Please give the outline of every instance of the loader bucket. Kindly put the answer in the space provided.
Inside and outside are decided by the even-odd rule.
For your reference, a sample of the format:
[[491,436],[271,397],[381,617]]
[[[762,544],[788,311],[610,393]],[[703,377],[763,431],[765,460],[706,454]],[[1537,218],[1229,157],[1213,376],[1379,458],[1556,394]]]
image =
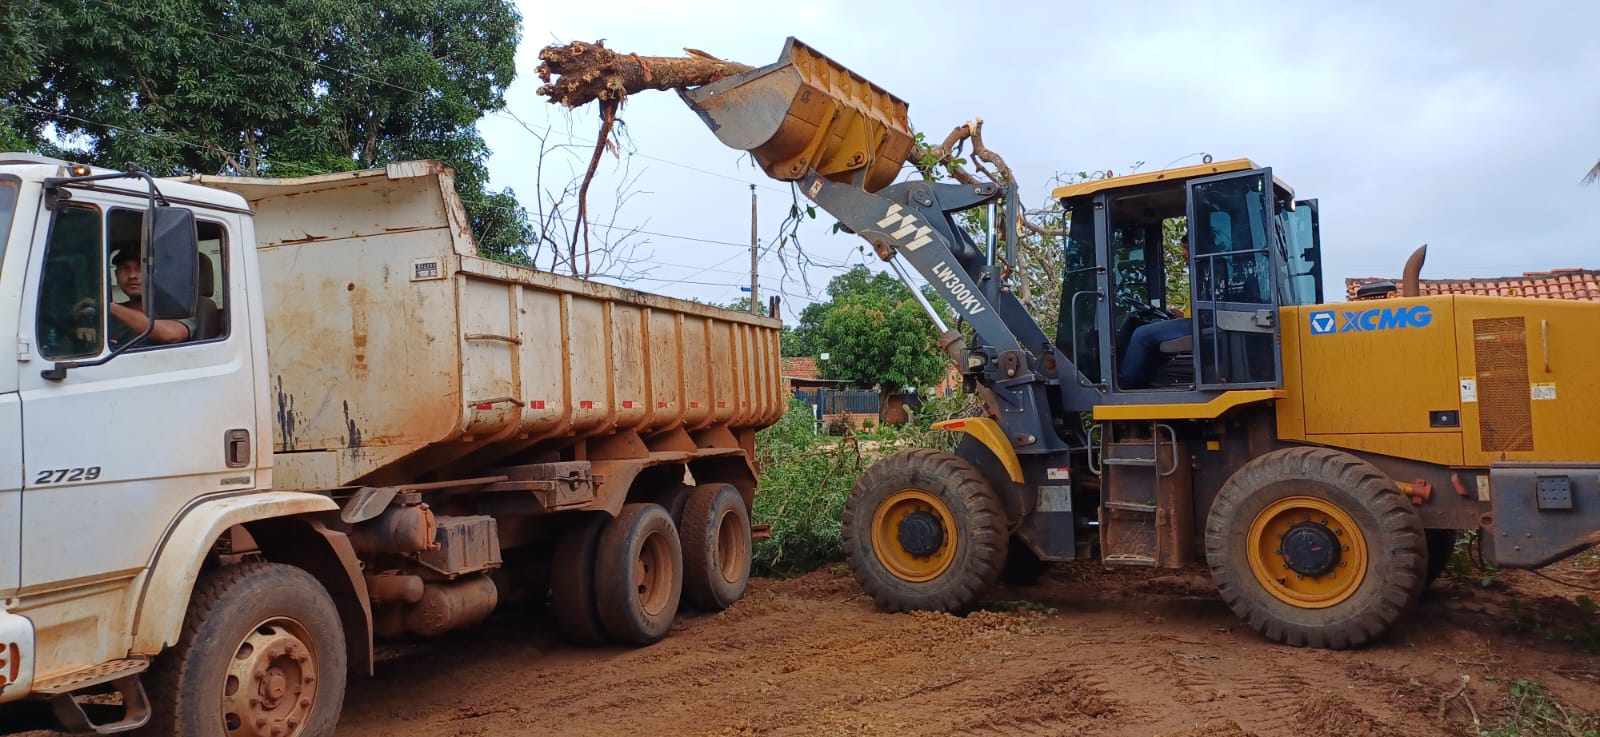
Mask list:
[[905,102],[791,37],[777,62],[683,92],[684,99],[726,146],[750,152],[768,175],[778,180],[795,181],[812,169],[828,179],[876,191],[894,182],[914,143]]

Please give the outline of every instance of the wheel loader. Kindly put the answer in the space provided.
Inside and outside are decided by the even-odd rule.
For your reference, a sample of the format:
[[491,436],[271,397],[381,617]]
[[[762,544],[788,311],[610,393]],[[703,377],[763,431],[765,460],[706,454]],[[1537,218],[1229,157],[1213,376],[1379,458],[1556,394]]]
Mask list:
[[[883,611],[957,611],[973,606],[998,579],[1027,580],[1047,562],[1098,558],[1105,565],[1164,569],[1204,564],[1231,610],[1263,637],[1292,646],[1359,647],[1385,634],[1444,567],[1462,531],[1473,531],[1485,559],[1501,567],[1540,567],[1596,543],[1600,522],[1600,370],[1600,304],[1471,296],[1417,296],[1416,269],[1392,298],[1329,303],[1323,289],[1318,201],[1301,197],[1269,167],[1237,159],[1075,183],[1054,189],[1067,221],[1058,328],[1049,334],[1028,314],[1006,283],[1005,268],[1017,265],[1018,199],[1015,183],[970,185],[897,179],[913,143],[905,102],[792,37],[776,63],[682,93],[723,143],[748,152],[770,177],[789,182],[870,245],[909,284],[906,266],[920,274],[970,330],[950,326],[924,301],[945,352],[983,403],[983,415],[937,425],[963,435],[953,453],[917,449],[885,458],[868,469],[852,488],[842,520],[844,550],[856,578]],[[1186,226],[1188,294],[1168,295],[1163,233]],[[974,207],[1005,225],[979,243],[955,218]],[[1162,326],[1159,342],[1139,333],[1146,324]],[[1182,316],[1170,309],[1175,295],[1190,307]]]

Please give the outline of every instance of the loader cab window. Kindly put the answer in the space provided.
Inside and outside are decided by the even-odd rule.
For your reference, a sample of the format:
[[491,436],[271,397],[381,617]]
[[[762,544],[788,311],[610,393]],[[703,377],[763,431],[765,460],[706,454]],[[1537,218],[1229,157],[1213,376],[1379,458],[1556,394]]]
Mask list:
[[1294,201],[1292,195],[1280,190],[1276,217],[1275,246],[1280,251],[1280,292],[1282,305],[1306,305],[1321,304],[1323,300],[1321,277],[1319,227],[1316,200]]
[[1098,262],[1095,234],[1095,210],[1090,198],[1065,201],[1066,223],[1064,269],[1056,342],[1058,348],[1073,361],[1078,369],[1091,383],[1100,381],[1100,351],[1096,321],[1099,308],[1097,270]]

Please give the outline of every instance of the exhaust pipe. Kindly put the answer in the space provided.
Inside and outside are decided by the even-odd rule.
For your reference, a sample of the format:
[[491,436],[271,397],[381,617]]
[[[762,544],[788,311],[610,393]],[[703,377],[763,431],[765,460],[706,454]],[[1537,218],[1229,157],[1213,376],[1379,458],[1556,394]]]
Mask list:
[[1404,268],[1401,286],[1401,297],[1415,297],[1420,296],[1420,274],[1426,255],[1427,246],[1425,243],[1409,257]]

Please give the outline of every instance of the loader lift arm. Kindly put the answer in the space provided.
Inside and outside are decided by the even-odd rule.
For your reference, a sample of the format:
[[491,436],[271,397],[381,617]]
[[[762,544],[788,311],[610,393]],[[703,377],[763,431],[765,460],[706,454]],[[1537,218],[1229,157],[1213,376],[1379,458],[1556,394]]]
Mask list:
[[799,187],[812,200],[873,246],[879,256],[900,271],[896,257],[903,257],[975,331],[975,345],[967,345],[957,330],[947,329],[939,315],[929,308],[929,316],[942,330],[941,349],[967,373],[977,375],[979,388],[992,399],[1007,436],[1020,453],[1055,453],[1069,449],[1058,433],[1064,431],[1081,442],[1073,428],[1055,428],[1050,420],[1051,392],[1063,392],[1059,400],[1064,407],[1088,409],[1098,402],[1099,394],[1078,372],[1001,282],[1001,271],[954,222],[952,214],[993,203],[1009,193],[1008,206],[1016,195],[994,184],[968,185],[918,181],[895,183],[873,193],[827,178],[813,170],[800,179]]

